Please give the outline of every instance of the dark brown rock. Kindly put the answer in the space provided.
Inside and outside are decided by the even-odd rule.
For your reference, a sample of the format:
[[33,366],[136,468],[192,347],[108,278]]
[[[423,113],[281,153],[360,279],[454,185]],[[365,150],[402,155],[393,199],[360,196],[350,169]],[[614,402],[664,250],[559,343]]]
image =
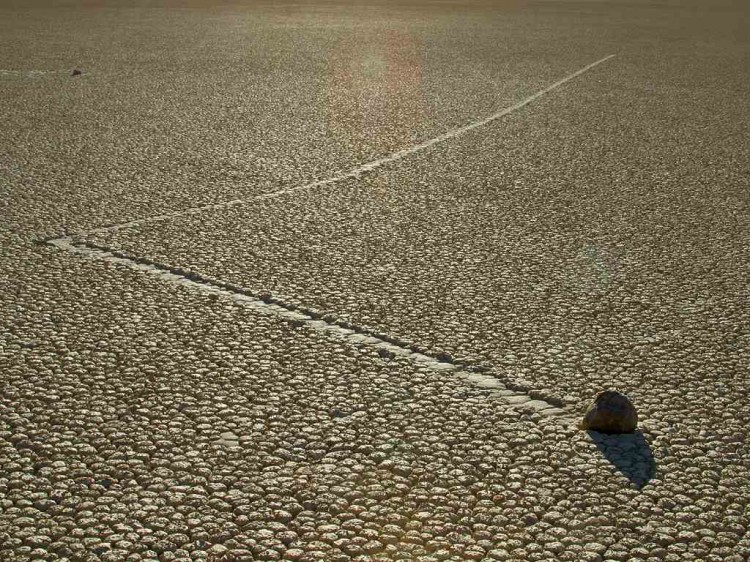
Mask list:
[[585,430],[591,430],[606,433],[632,433],[637,426],[638,418],[636,410],[629,398],[620,392],[614,391],[603,391],[598,394],[586,412],[579,428]]
[[72,71],[71,76],[77,76],[82,74],[82,71],[77,68],[76,68]]

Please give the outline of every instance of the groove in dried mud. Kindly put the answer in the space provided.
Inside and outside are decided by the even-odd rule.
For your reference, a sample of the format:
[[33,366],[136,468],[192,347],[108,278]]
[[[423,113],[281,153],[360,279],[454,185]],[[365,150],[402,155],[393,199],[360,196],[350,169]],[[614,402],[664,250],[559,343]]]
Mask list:
[[355,178],[433,146],[463,135],[505,117],[510,114],[523,108],[556,89],[615,57],[615,54],[610,54],[581,68],[510,106],[488,116],[460,127],[452,129],[442,134],[417,144],[412,145],[369,162],[364,163],[348,171],[335,176],[301,185],[249,197],[202,205],[118,223],[98,227],[81,234],[95,234],[116,231],[147,223],[156,222],[197,214],[206,211],[218,210],[258,201],[272,199],[296,192],[303,191],[335,184],[347,179]]
[[446,353],[434,353],[392,335],[380,333],[361,326],[338,320],[313,309],[292,304],[277,296],[259,295],[248,289],[223,281],[102,246],[74,241],[70,236],[46,240],[46,244],[62,250],[88,258],[101,260],[160,277],[165,281],[185,286],[207,293],[229,298],[256,311],[277,316],[296,325],[308,327],[357,344],[363,344],[376,348],[382,357],[403,357],[435,370],[453,370],[458,377],[482,389],[489,394],[523,410],[557,418],[570,422],[570,410],[559,397],[543,394],[499,375],[490,366],[473,364],[456,358]]

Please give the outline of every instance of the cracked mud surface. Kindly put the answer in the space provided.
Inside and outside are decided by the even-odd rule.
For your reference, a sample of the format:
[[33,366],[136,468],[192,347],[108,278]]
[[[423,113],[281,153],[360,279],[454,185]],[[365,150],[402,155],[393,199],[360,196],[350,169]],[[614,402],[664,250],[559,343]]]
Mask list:
[[227,299],[215,299],[118,267],[104,268],[96,261],[75,260],[49,247],[23,253],[26,272],[37,282],[8,285],[15,298],[2,348],[4,371],[0,444],[3,559],[138,560],[203,559],[224,549],[239,559],[402,559],[406,558],[624,560],[641,552],[719,560],[744,553],[746,455],[741,435],[729,437],[711,429],[689,436],[675,423],[650,426],[642,438],[590,436],[552,420],[526,415],[450,374],[421,368],[398,357],[384,358],[369,347],[335,343],[317,332],[244,309]]
[[[722,109],[708,106],[716,94],[679,79],[685,59],[674,58],[674,73],[655,77],[661,66],[633,57],[611,63],[497,123],[359,178],[213,213],[149,224],[117,232],[88,235],[81,238],[170,265],[183,267],[332,314],[347,322],[379,330],[456,357],[484,361],[539,390],[568,397],[568,402],[581,405],[601,388],[619,387],[632,395],[643,412],[668,422],[699,417],[731,432],[740,422],[724,408],[730,403],[746,417],[745,393],[750,342],[750,319],[747,306],[750,253],[749,180],[740,171],[750,164],[742,151],[741,138],[748,125],[739,115],[750,109],[746,99],[729,87],[739,79],[728,76]],[[708,55],[699,68],[705,81],[720,79]],[[680,106],[667,113],[663,103],[680,98]]]
[[[321,6],[304,10],[298,6],[215,2],[213,8],[170,4],[104,2],[100,9],[52,8],[43,1],[32,1],[30,6],[5,6],[1,30],[4,46],[0,59],[1,110],[7,122],[0,132],[0,160],[12,199],[40,209],[33,227],[41,237],[119,222],[161,212],[260,194],[325,178],[497,111],[579,67],[615,49],[611,42],[586,46],[566,25],[580,27],[575,14],[560,14],[567,24],[549,27],[549,15],[520,11],[511,4],[488,11],[480,6],[457,12],[417,3],[413,7]],[[12,206],[7,222],[18,229],[23,220]],[[87,74],[70,80],[71,68],[81,67]]]
[[[385,2],[314,6],[224,3],[102,3],[87,8],[10,0],[0,8],[0,441],[0,561],[336,560],[744,561],[750,558],[750,454],[748,447],[749,300],[747,8],[738,3],[669,3],[478,2],[467,7],[415,2],[396,9]],[[166,265],[266,292],[428,349],[488,366],[488,373],[465,379],[363,341],[341,338],[308,324],[104,260],[90,259],[36,242],[40,239],[293,186],[332,175],[491,114],[612,51],[618,58],[500,122],[355,179],[271,200],[79,238]],[[632,397],[641,415],[641,431],[629,436],[591,435],[513,403],[493,390],[493,374],[512,377],[582,407],[601,387],[618,386]]]

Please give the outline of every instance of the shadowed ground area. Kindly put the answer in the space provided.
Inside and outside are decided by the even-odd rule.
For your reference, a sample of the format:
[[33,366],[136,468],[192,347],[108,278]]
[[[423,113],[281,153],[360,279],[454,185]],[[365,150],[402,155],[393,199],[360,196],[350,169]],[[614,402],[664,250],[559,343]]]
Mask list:
[[637,430],[632,434],[609,435],[589,430],[588,434],[607,460],[641,490],[656,473],[656,466],[651,448],[641,430]]
[[[63,2],[10,0],[0,5],[0,532],[0,561],[394,560],[745,561],[750,555],[748,418],[750,231],[749,217],[750,13],[745,2],[486,1],[464,2]],[[577,413],[603,388],[627,392],[639,410],[640,428],[634,435],[612,436],[576,430],[569,417],[547,416],[527,404],[560,399]],[[327,179],[498,113],[609,54],[617,55],[493,122],[353,177],[265,199],[253,198]],[[150,267],[219,281],[323,318],[316,325],[145,271]],[[373,344],[367,337],[341,339],[319,327],[338,322],[444,359],[444,370]],[[103,247],[133,258],[130,264],[66,252],[41,240],[67,235],[82,248]],[[104,231],[93,229],[241,198],[241,203]],[[493,382],[514,381],[527,395],[504,395]],[[472,377],[457,377],[454,363],[477,367]]]

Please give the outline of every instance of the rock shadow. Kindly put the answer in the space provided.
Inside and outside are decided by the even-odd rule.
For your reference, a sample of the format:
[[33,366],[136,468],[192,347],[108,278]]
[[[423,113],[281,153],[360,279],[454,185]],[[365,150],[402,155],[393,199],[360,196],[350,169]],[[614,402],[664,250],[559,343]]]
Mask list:
[[643,488],[655,475],[656,463],[650,446],[641,431],[637,429],[634,433],[626,434],[607,434],[589,430],[588,434],[606,459],[621,473],[625,476],[639,489]]

